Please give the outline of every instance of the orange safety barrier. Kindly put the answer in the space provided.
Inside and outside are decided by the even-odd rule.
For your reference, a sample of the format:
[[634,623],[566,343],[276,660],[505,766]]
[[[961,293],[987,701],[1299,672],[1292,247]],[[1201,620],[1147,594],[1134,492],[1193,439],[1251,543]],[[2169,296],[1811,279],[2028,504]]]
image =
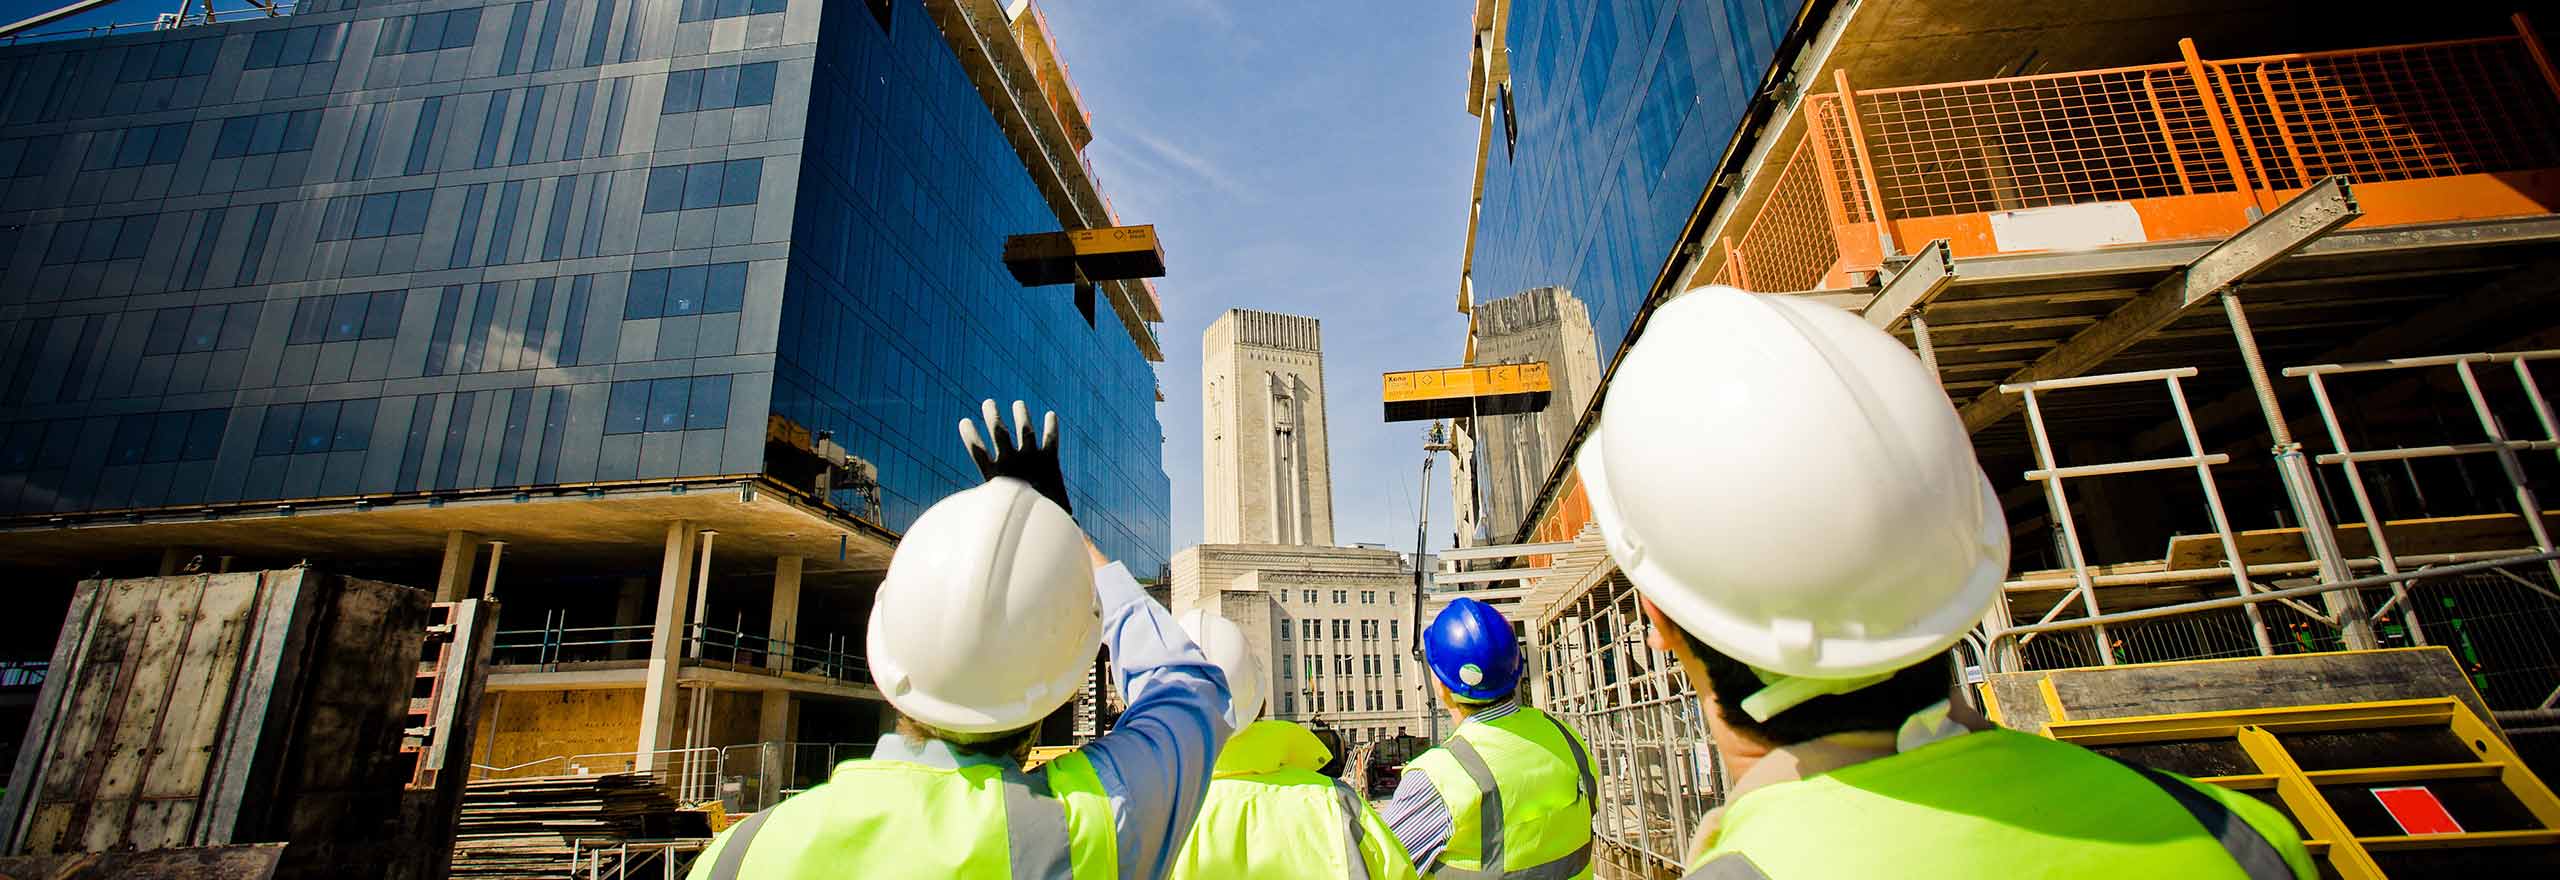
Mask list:
[[2560,76],[2522,15],[2515,36],[2209,61],[2183,40],[2180,62],[1873,90],[1855,90],[1841,72],[1834,92],[1807,98],[1807,133],[1741,235],[1716,243],[1723,259],[1712,281],[1771,291],[1836,288],[1931,239],[1946,238],[1957,256],[2226,236],[2326,176],[2343,175],[2358,185],[2362,227],[2543,214],[2560,209]]

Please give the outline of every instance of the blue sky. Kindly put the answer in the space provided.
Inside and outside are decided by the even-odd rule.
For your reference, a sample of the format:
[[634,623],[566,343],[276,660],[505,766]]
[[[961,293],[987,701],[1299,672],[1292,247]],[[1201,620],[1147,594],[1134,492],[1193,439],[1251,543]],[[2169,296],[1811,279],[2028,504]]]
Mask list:
[[[1462,0],[1319,0],[1249,3],[1234,0],[1044,0],[1052,28],[1093,118],[1096,139],[1087,152],[1125,221],[1157,224],[1168,255],[1169,275],[1159,285],[1164,301],[1164,466],[1172,481],[1173,547],[1189,546],[1200,538],[1199,334],[1224,309],[1242,307],[1315,316],[1323,321],[1337,540],[1407,547],[1412,541],[1421,426],[1380,421],[1377,377],[1383,371],[1450,365],[1458,360],[1464,325],[1454,303],[1476,124],[1464,111],[1471,4]],[[149,20],[178,3],[128,0],[42,29]],[[1441,458],[1431,480],[1433,545],[1448,543],[1447,458]],[[59,3],[0,0],[0,22],[14,21]]]
[[[1198,542],[1201,505],[1199,335],[1225,309],[1239,307],[1311,315],[1323,321],[1337,541],[1411,546],[1422,425],[1381,422],[1378,384],[1381,371],[1452,365],[1459,359],[1465,319],[1453,311],[1477,121],[1464,112],[1471,4],[1454,0],[1325,0],[1321,2],[1247,3],[1228,0],[1044,0],[1052,28],[1093,118],[1096,140],[1087,152],[1125,221],[1158,224],[1170,272],[1163,281],[1165,467],[1173,482],[1174,547]],[[1432,474],[1433,545],[1448,543],[1446,456]]]

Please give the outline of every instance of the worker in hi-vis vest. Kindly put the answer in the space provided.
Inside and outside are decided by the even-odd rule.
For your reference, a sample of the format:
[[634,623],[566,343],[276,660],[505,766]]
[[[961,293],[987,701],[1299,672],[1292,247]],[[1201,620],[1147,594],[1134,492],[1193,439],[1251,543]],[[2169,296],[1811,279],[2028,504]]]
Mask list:
[[1331,751],[1305,727],[1283,720],[1255,720],[1262,707],[1266,678],[1241,627],[1201,608],[1180,615],[1180,625],[1223,672],[1233,694],[1231,719],[1238,727],[1219,754],[1212,782],[1190,834],[1172,865],[1171,880],[1222,880],[1229,877],[1268,880],[1408,880],[1416,876],[1401,847],[1357,790],[1318,772],[1332,757]]
[[1600,420],[1578,452],[1577,471],[1611,556],[1639,594],[1653,649],[1671,653],[1700,693],[1709,732],[1729,772],[1726,805],[1705,817],[1689,861],[1693,876],[1721,880],[1870,877],[2312,878],[2315,869],[2290,820],[2250,796],[2119,761],[2043,737],[1950,720],[1951,646],[1986,616],[2006,575],[2010,527],[1939,380],[1893,337],[1845,311],[1813,300],[1711,287],[1663,304],[1623,358]]
[[1597,791],[1586,743],[1564,724],[1517,699],[1523,664],[1514,631],[1497,610],[1475,599],[1459,598],[1442,610],[1422,634],[1425,665],[1433,678],[1438,700],[1459,722],[1446,741],[1412,760],[1383,814],[1422,875],[1436,878],[1562,880],[1591,877],[1591,818]]
[[[1146,596],[1122,565],[1101,558],[1071,518],[1057,455],[1054,413],[1035,442],[1023,403],[1014,403],[1014,428],[1004,428],[991,401],[984,408],[994,447],[988,450],[966,419],[959,427],[987,482],[933,504],[906,531],[873,602],[866,645],[877,685],[898,713],[897,732],[881,738],[870,758],[839,763],[828,781],[729,827],[693,864],[693,880],[793,880],[848,877],[1079,880],[1162,877],[1199,807],[1220,744],[1229,732],[1227,683],[1162,607]],[[1041,720],[1079,693],[1099,646],[1106,646],[1127,708],[1113,731],[1028,773],[1020,768]]]

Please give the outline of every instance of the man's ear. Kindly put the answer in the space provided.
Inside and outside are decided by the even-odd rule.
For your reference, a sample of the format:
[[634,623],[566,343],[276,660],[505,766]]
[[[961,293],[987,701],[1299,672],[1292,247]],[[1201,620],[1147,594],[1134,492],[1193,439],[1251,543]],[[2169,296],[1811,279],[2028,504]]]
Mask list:
[[1639,592],[1639,603],[1641,610],[1649,625],[1646,640],[1648,647],[1659,652],[1666,652],[1685,657],[1686,640],[1673,640],[1669,634],[1676,631],[1676,627],[1657,606]]

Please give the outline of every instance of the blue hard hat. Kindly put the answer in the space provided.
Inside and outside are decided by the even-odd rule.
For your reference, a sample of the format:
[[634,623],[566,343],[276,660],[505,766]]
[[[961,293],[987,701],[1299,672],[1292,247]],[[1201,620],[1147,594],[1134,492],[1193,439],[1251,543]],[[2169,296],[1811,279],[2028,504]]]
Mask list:
[[1516,638],[1509,621],[1489,605],[1471,598],[1458,598],[1438,614],[1423,634],[1425,660],[1435,678],[1457,696],[1468,701],[1496,701],[1513,693],[1521,672],[1521,659]]

